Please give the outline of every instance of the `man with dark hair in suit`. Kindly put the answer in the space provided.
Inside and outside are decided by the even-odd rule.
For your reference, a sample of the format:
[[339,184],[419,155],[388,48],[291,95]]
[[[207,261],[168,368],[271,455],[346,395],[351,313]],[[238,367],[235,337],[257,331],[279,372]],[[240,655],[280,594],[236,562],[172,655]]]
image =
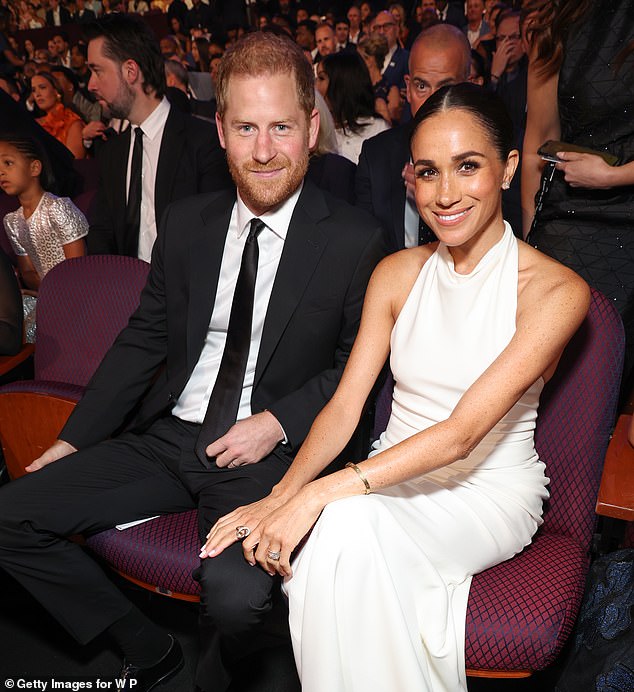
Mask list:
[[119,254],[136,256],[149,262],[158,224],[167,205],[171,202],[193,194],[230,187],[231,183],[214,125],[187,115],[172,107],[165,97],[166,84],[163,58],[154,34],[142,20],[120,14],[112,14],[86,28],[89,67],[92,73],[88,89],[100,102],[110,117],[128,120],[133,125],[120,136],[111,138],[99,151],[100,182],[88,239],[88,251],[92,254]]
[[46,22],[47,26],[59,26],[70,23],[72,19],[70,12],[60,3],[60,0],[49,0],[49,8],[46,12]]
[[85,7],[85,0],[76,0],[76,10],[73,16],[73,22],[81,24],[86,24],[92,22],[96,20],[96,16],[93,10]]
[[[410,161],[410,124],[395,127],[367,140],[363,144],[356,175],[356,204],[372,213],[386,228],[388,248],[391,252],[435,239],[430,231],[421,224],[413,197],[413,168]],[[442,86],[468,81],[471,58],[470,47],[465,35],[456,27],[446,24],[437,24],[421,32],[412,46],[409,61],[409,75],[405,77],[408,101],[413,116],[427,98]]]
[[[382,254],[382,231],[368,214],[326,194],[305,179],[310,149],[318,139],[319,113],[314,107],[314,75],[300,48],[289,39],[265,31],[246,35],[226,53],[218,74],[218,130],[236,188],[177,201],[166,210],[153,252],[150,274],[138,308],[102,362],[54,445],[27,468],[31,475],[0,488],[0,564],[37,597],[81,644],[106,631],[124,653],[124,688],[147,691],[176,673],[184,662],[178,642],[135,609],[80,546],[66,538],[74,533],[102,531],[120,522],[198,507],[201,547],[217,519],[238,507],[266,496],[285,473],[315,418],[337,387],[358,328],[365,290],[371,273]],[[289,631],[274,631],[272,619],[279,623],[279,582],[266,571],[245,562],[240,541],[255,527],[237,526],[234,543],[217,556],[204,555],[196,575],[201,587],[201,652],[196,682],[204,691],[224,692],[237,672],[243,684],[251,669],[244,661],[264,647],[290,647]]]

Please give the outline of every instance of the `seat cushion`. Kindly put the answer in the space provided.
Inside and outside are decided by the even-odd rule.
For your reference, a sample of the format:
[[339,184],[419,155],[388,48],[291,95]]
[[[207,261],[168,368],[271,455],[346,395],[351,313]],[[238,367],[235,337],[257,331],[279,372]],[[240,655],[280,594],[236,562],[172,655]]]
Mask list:
[[483,670],[541,670],[553,662],[571,631],[581,603],[589,561],[585,550],[574,539],[564,536],[541,534],[523,552],[509,560],[474,576],[469,597],[466,624],[466,665],[468,669]]
[[86,542],[90,549],[125,576],[152,586],[158,592],[167,595],[183,594],[197,597],[199,593],[199,587],[192,577],[192,572],[199,564],[200,543],[198,538],[197,521],[197,511],[186,512],[163,516],[122,531],[115,528],[89,537]]

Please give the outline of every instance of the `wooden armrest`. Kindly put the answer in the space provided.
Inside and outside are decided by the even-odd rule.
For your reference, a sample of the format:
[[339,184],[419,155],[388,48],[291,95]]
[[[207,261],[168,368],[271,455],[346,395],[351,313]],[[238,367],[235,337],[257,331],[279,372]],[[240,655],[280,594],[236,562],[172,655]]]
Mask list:
[[4,375],[28,359],[34,352],[35,346],[34,344],[26,343],[22,347],[18,353],[12,356],[0,356],[0,376]]
[[28,392],[0,393],[0,439],[7,469],[12,480],[26,474],[25,467],[38,457],[56,440],[59,433],[76,404],[74,400],[62,397]]
[[606,454],[600,488],[596,506],[596,512],[601,515],[629,521],[634,520],[634,449],[628,440],[628,432],[632,419],[632,415],[620,415]]

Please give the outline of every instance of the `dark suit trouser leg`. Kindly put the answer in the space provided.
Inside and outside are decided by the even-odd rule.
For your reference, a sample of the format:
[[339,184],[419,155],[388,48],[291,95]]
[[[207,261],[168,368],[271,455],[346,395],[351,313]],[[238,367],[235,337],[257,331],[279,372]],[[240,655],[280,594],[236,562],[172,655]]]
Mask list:
[[158,514],[191,509],[195,504],[178,477],[177,470],[181,455],[181,436],[168,418],[156,422],[147,433],[140,435],[125,434],[114,440],[106,441],[53,463],[34,473],[0,488],[0,565],[30,591],[59,622],[81,643],[85,644],[129,611],[130,603],[114,585],[98,564],[78,545],[66,539],[73,534],[99,532],[120,523]]
[[[200,615],[201,649],[196,681],[202,689],[220,692],[226,688],[242,661],[254,652],[273,646],[290,646],[285,608],[279,589],[279,578],[273,578],[258,566],[252,567],[245,560],[240,543],[234,543],[217,557],[204,559],[195,575],[201,586],[201,611]],[[183,468],[184,479],[192,493],[198,497],[199,515],[199,532],[202,545],[209,530],[216,520],[239,506],[247,504],[266,496],[288,468],[284,462],[271,455],[257,464],[231,469],[205,469],[196,461]]]

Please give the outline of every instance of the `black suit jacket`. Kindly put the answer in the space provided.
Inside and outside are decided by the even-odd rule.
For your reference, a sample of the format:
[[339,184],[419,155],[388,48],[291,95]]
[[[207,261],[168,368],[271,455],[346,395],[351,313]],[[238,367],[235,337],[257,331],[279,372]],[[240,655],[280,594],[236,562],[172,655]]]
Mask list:
[[355,182],[356,204],[370,213],[380,221],[386,233],[387,251],[392,252],[404,248],[404,220],[406,192],[402,174],[403,168],[410,158],[409,143],[410,125],[401,125],[381,133],[367,140],[363,144],[358,164]]
[[[366,286],[373,268],[383,254],[382,233],[376,221],[362,211],[326,194],[307,179],[292,217],[266,315],[256,369],[251,402],[253,414],[268,409],[278,418],[290,442],[274,452],[289,462],[306,435],[315,417],[335,391],[357,331]],[[122,426],[139,401],[143,401],[130,427],[140,430],[171,409],[184,388],[200,356],[213,309],[226,234],[236,195],[230,190],[177,201],[166,210],[154,248],[151,271],[138,308],[102,362],[60,436],[80,449],[106,438]]]
[[[155,184],[155,211],[157,227],[168,203],[202,192],[208,192],[232,187],[224,153],[220,146],[215,125],[187,115],[171,107],[162,138]],[[138,256],[138,228],[134,234],[126,233],[125,215],[126,201],[126,175],[132,127],[125,132],[108,140],[99,150],[98,157],[100,180],[87,241],[89,254],[114,254]]]
[[[72,19],[70,12],[64,7],[60,6],[59,10],[60,18],[60,24],[62,25],[70,23]],[[46,12],[46,24],[49,26],[54,26],[54,18],[52,9]]]
[[73,19],[74,23],[85,24],[90,23],[96,21],[96,16],[93,10],[85,9],[81,15],[79,11],[75,12]]

